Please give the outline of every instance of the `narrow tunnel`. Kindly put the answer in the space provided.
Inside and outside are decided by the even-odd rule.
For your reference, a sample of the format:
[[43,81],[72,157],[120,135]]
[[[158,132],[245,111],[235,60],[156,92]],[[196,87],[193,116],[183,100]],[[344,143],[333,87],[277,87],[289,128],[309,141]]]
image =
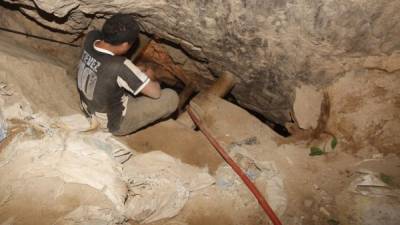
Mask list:
[[[208,59],[198,59],[192,56],[178,44],[166,39],[161,38],[149,33],[142,33],[138,41],[126,56],[136,63],[139,64],[151,65],[156,70],[155,73],[161,82],[162,87],[175,89],[179,94],[181,100],[178,111],[182,112],[189,101],[196,94],[210,86],[214,80],[220,76],[208,66]],[[3,32],[7,32],[15,35],[19,35],[44,41],[43,46],[47,41],[68,47],[74,48],[79,48],[84,38],[84,34],[76,34],[76,39],[72,39],[73,42],[69,42],[70,37],[64,37],[63,34],[56,31],[56,35],[47,35],[51,37],[35,35],[35,30],[31,31],[29,27],[19,30],[10,29],[6,26],[1,28]],[[285,137],[289,136],[290,134],[284,125],[261,113],[242,106],[242,107],[250,113],[254,115],[267,125],[273,129],[279,134]],[[234,94],[228,94],[227,100],[235,104],[240,106]],[[46,20],[58,20],[55,16],[49,15],[42,12],[43,15],[46,15]],[[17,6],[5,4],[5,7],[11,10],[18,10]],[[72,72],[71,76],[74,76],[73,67],[68,69]],[[60,21],[56,23],[65,23],[65,21]],[[69,65],[74,67],[76,65]]]
[[[206,224],[239,225],[272,224],[270,215],[265,214],[259,199],[252,194],[225,158],[204,135],[203,126],[240,168],[243,174],[265,198],[282,224],[383,224],[400,224],[400,199],[398,195],[400,184],[399,157],[400,135],[400,62],[399,45],[400,23],[395,23],[400,3],[390,0],[381,2],[312,0],[276,1],[203,1],[163,0],[150,2],[138,0],[113,2],[102,0],[91,2],[78,0],[58,1],[7,1],[0,2],[0,224],[176,224],[195,225]],[[117,13],[129,14],[140,24],[140,36],[125,56],[139,68],[151,68],[162,89],[172,89],[179,94],[179,106],[172,115],[155,121],[128,135],[114,136],[98,122],[85,118],[77,86],[77,72],[83,44],[90,31],[101,28],[105,22]],[[194,109],[202,124],[197,126],[188,112],[189,108]],[[220,94],[209,94],[219,88]]]

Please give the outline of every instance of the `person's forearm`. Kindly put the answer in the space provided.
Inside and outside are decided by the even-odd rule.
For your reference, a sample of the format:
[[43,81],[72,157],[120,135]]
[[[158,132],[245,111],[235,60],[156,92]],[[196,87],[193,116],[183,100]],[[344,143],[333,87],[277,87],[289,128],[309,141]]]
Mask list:
[[147,69],[146,74],[151,81],[157,81],[157,79],[155,75],[154,76],[154,72],[148,72],[148,71]]
[[157,79],[152,68],[145,64],[141,64],[137,65],[140,70],[147,75],[148,78],[152,81],[157,81]]
[[143,94],[149,97],[156,99],[160,97],[161,93],[160,84],[156,81],[150,81],[143,89],[141,92]]

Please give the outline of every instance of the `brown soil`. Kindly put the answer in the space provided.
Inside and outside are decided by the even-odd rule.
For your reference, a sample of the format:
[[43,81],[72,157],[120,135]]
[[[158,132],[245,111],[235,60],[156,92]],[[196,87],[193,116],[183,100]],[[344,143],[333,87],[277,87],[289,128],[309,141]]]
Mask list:
[[[208,99],[203,119],[214,135],[227,150],[233,144],[241,144],[258,159],[276,162],[282,176],[285,177],[284,183],[288,201],[288,207],[282,219],[284,224],[327,224],[328,220],[338,220],[345,213],[340,206],[353,203],[349,202],[336,202],[336,196],[347,189],[349,184],[357,177],[357,171],[362,168],[385,174],[393,179],[392,185],[399,185],[400,171],[398,157],[386,158],[383,165],[383,159],[371,162],[352,154],[346,149],[346,145],[339,143],[335,150],[321,156],[311,157],[309,154],[311,145],[322,146],[330,144],[331,135],[322,135],[307,146],[307,140],[292,138],[284,139],[275,134],[266,126],[243,110],[237,107],[217,99]],[[200,133],[181,126],[177,121],[170,120],[153,126],[130,136],[122,139],[136,150],[142,152],[154,150],[161,150],[190,164],[202,167],[208,165],[213,172],[222,161]],[[250,194],[246,198],[255,204],[241,210],[237,210],[238,205],[244,204],[243,198],[236,196],[231,199],[222,197],[216,190],[208,190],[205,195],[197,195],[191,198],[183,210],[177,217],[152,224],[152,225],[167,224],[189,224],[193,225],[202,224],[252,224],[267,224],[268,218],[261,210],[256,201]],[[256,143],[244,144],[244,140],[255,137]],[[236,121],[240,121],[240,129],[238,129]]]
[[[336,149],[321,156],[309,157],[310,146],[329,146],[331,135],[322,135],[311,143],[305,138],[310,136],[298,134],[303,138],[291,138],[285,139],[279,136],[266,126],[242,109],[219,99],[208,99],[203,119],[212,133],[226,149],[233,145],[241,145],[257,160],[274,162],[279,170],[279,176],[283,177],[285,190],[287,194],[287,208],[282,217],[283,224],[295,225],[300,224],[319,225],[326,224],[329,219],[339,220],[339,218],[348,216],[340,206],[354,204],[351,199],[337,200],[336,196],[347,190],[350,183],[357,175],[358,169],[368,169],[391,178],[390,188],[400,187],[400,167],[399,158],[394,153],[398,154],[398,146],[386,146],[382,140],[374,139],[375,131],[383,130],[388,138],[390,133],[382,126],[377,125],[368,129],[363,126],[362,115],[370,116],[367,112],[372,108],[366,107],[359,109],[369,95],[355,96],[351,91],[355,82],[349,81],[329,93],[337,97],[332,98],[332,114],[329,119],[327,128],[341,135]],[[268,218],[261,210],[256,201],[248,192],[242,196],[234,196],[217,189],[215,185],[192,196],[180,214],[173,218],[153,223],[150,225],[187,225],[213,224],[224,225],[247,225],[268,224]],[[201,133],[188,128],[173,120],[168,120],[142,130],[132,135],[119,138],[138,152],[145,152],[160,150],[189,164],[201,167],[208,167],[213,174],[220,165],[224,163],[222,159]],[[57,216],[64,215],[84,201],[85,203],[108,204],[104,196],[94,195],[92,190],[87,186],[70,185],[64,194],[54,201],[44,204],[25,194],[22,186],[18,196],[10,200],[12,204],[1,208],[0,221],[4,221],[8,212],[22,210],[32,212],[22,217],[21,224],[52,224]],[[38,180],[36,196],[44,196],[51,191],[58,181]],[[386,96],[390,92],[379,89],[374,91],[374,96],[385,95],[385,98],[378,98],[377,103],[392,100],[393,108],[399,104],[396,95]],[[8,138],[0,144],[0,151],[24,126],[17,123],[16,130],[12,129]],[[386,147],[382,152],[389,153],[375,159],[372,155],[381,153],[376,149],[369,149],[368,145],[373,145]],[[392,143],[397,143],[398,133],[393,132]],[[358,139],[364,139],[369,138],[373,143],[362,141],[360,146]],[[354,113],[348,118],[343,117],[344,113]],[[392,118],[397,119],[396,114],[381,118]],[[250,139],[255,139],[256,143],[245,143]],[[355,131],[366,135],[354,135]],[[25,185],[33,185],[28,181]],[[337,94],[343,92],[343,96]]]
[[[58,218],[67,214],[78,207],[83,204],[105,206],[110,205],[109,200],[104,195],[94,191],[93,188],[86,185],[65,183],[61,180],[57,178],[36,178],[33,180],[26,180],[26,182],[20,185],[20,189],[13,189],[13,195],[8,199],[7,204],[1,205],[0,221],[4,222],[11,215],[16,214],[13,212],[24,212],[24,215],[19,216],[17,220],[11,224],[22,225],[30,224],[34,225],[39,224],[54,224],[57,219]],[[47,195],[54,195],[54,192],[61,190],[58,188],[66,186],[62,189],[62,193],[55,199],[48,198]],[[24,189],[25,185],[29,185],[31,192],[26,193]],[[4,196],[2,192],[7,190],[0,190],[0,194]],[[38,198],[34,196],[43,196],[43,198]]]
[[148,128],[134,134],[119,139],[126,143],[135,150],[139,152],[147,152],[157,150],[161,150],[174,157],[179,159],[183,162],[200,167],[208,167],[212,174],[223,161],[213,147],[201,133],[187,128],[172,120],[168,121],[164,122]]

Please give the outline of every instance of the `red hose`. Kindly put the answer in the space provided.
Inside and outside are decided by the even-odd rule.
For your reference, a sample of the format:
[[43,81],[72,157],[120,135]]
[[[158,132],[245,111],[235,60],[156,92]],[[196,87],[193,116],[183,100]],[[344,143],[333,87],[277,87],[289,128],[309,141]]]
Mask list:
[[273,211],[263,196],[252,181],[248,177],[232,158],[228,155],[224,149],[210,133],[207,128],[203,125],[198,117],[193,112],[189,106],[188,111],[190,116],[193,121],[199,128],[209,141],[223,158],[239,176],[253,194],[257,199],[259,204],[263,209],[270,219],[274,225],[283,225],[279,219]]

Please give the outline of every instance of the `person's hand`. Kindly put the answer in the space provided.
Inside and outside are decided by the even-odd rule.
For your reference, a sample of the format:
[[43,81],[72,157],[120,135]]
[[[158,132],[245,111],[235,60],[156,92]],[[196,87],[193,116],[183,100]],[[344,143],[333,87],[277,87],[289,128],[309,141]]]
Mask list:
[[146,74],[150,79],[150,80],[155,81],[156,79],[155,74],[154,76],[154,72],[152,68],[148,67],[148,69],[147,67],[145,72]]
[[149,65],[145,63],[138,63],[137,66],[140,70],[146,74],[150,79],[150,80],[155,81],[157,80],[155,74],[154,70],[152,69],[151,65]]
[[144,72],[148,69],[147,68],[145,64],[138,64],[137,67],[143,72]]

